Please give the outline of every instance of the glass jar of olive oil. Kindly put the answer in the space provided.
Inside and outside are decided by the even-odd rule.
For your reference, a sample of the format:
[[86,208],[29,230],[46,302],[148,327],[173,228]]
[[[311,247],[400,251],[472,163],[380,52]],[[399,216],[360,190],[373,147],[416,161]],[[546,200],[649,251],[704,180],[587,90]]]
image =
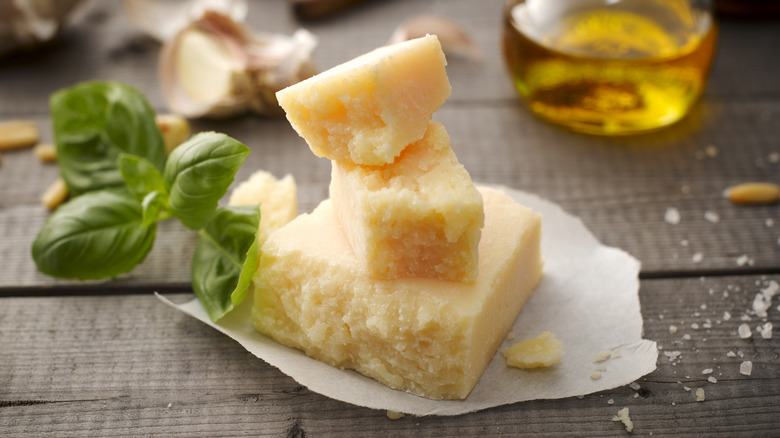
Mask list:
[[506,64],[518,90],[528,101],[531,110],[542,118],[581,132],[605,135],[631,134],[654,130],[674,123],[686,115],[702,93],[715,51],[717,32],[710,1],[682,0],[508,0],[504,14],[503,48]]

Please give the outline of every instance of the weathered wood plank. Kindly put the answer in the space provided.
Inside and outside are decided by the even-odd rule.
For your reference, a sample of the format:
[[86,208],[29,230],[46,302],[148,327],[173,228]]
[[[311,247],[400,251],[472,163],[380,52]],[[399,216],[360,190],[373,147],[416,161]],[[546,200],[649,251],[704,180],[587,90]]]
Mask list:
[[[675,280],[643,280],[640,293],[646,338],[656,340],[662,350],[656,371],[639,381],[640,390],[624,387],[580,398],[522,403],[453,418],[407,417],[397,421],[388,420],[384,413],[344,404],[310,392],[214,330],[160,303],[152,296],[99,296],[56,298],[0,298],[0,364],[0,423],[4,436],[130,436],[149,435],[180,436],[197,435],[220,436],[250,435],[267,436],[363,436],[379,434],[390,436],[489,436],[525,434],[529,436],[597,436],[622,434],[622,425],[610,421],[619,408],[629,407],[637,435],[672,436],[768,436],[780,429],[780,343],[777,336],[765,340],[754,331],[752,339],[742,339],[735,333],[745,314],[752,328],[765,320],[750,314],[754,295],[777,277],[746,276]],[[738,366],[744,359],[753,361],[752,376],[740,375]],[[776,297],[765,321],[780,324]],[[706,402],[695,402],[695,388],[705,388]],[[671,362],[662,352],[680,351],[677,360]],[[726,310],[733,316],[728,322],[722,316]],[[668,326],[677,325],[677,333],[671,334]],[[729,351],[745,356],[727,357]],[[718,383],[706,382],[711,375]],[[701,374],[710,367],[713,374]]]
[[[453,85],[452,102],[515,101],[515,93],[504,67],[500,46],[503,0],[474,2],[469,0],[428,1],[396,0],[370,2],[326,21],[298,23],[285,1],[254,1],[250,3],[248,23],[258,31],[290,34],[300,27],[308,28],[319,38],[320,44],[315,53],[315,60],[322,69],[326,69],[386,43],[397,25],[409,17],[423,13],[432,13],[449,17],[462,24],[471,34],[484,53],[484,61],[476,63],[451,55],[449,61],[448,74]],[[49,95],[57,89],[90,79],[115,79],[134,85],[147,95],[154,106],[160,109],[165,107],[157,79],[157,61],[159,44],[137,31],[123,15],[119,2],[91,2],[75,14],[73,21],[56,44],[39,54],[0,62],[0,118],[45,113]],[[776,47],[780,46],[780,34],[776,30],[776,23],[756,21],[752,22],[725,19],[721,22],[718,50],[705,96],[727,99],[742,99],[746,97],[777,100],[780,96],[780,58],[774,55]]]
[[[538,122],[518,103],[475,105],[446,104],[435,117],[445,124],[451,136],[453,148],[475,181],[506,185],[532,192],[554,201],[582,219],[604,243],[626,249],[643,262],[643,275],[697,275],[702,272],[776,272],[780,267],[780,205],[748,207],[732,204],[721,195],[724,189],[736,183],[758,180],[780,183],[780,148],[772,139],[780,138],[780,123],[776,123],[780,103],[706,101],[696,118],[662,132],[638,138],[598,138],[571,133]],[[39,163],[29,149],[5,153],[0,168],[0,236],[0,254],[13,268],[0,271],[0,288],[46,287],[62,283],[37,273],[29,255],[30,245],[47,214],[37,199],[57,174],[56,165]],[[241,181],[260,168],[280,175],[291,173],[299,183],[300,211],[309,211],[326,196],[331,167],[327,160],[316,158],[284,119],[245,118],[220,122],[196,122],[195,130],[217,130],[234,136],[252,148],[252,153],[236,179]],[[162,225],[154,250],[143,265],[109,288],[159,286],[186,287],[195,235],[172,221]],[[681,214],[680,224],[669,224],[663,219],[667,209],[676,208]],[[705,218],[707,212],[719,215],[716,224]],[[39,126],[47,126],[47,117],[36,117]],[[746,254],[748,262],[740,266],[737,259]],[[701,254],[701,261],[694,261],[694,254]]]

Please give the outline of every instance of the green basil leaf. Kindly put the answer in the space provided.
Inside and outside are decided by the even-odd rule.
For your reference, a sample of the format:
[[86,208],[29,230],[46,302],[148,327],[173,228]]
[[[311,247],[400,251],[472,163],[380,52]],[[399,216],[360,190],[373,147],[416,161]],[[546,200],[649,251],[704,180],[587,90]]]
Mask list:
[[35,238],[32,248],[32,255],[39,270],[48,275],[66,278],[89,279],[99,279],[112,277],[129,271],[144,259],[152,247],[156,232],[156,225],[143,227],[141,204],[127,192],[114,190],[94,191],[73,199],[56,210],[47,220]]
[[257,238],[260,216],[259,206],[231,206],[218,208],[214,217],[199,233],[199,238],[191,265],[191,281],[195,293],[213,321],[217,321],[242,301],[246,295],[252,277],[256,270],[259,253]]
[[142,226],[149,226],[156,222],[166,219],[170,216],[167,211],[167,195],[158,191],[154,191],[147,194],[143,199],[141,203],[142,207]]
[[58,91],[51,97],[50,104],[59,168],[71,194],[76,196],[89,191],[110,187],[122,187],[123,181],[117,166],[117,157],[122,152],[146,158],[159,170],[163,169],[166,157],[163,139],[156,124],[154,111],[143,96],[132,87],[116,82],[91,81]]
[[161,173],[155,168],[153,164],[144,158],[133,155],[123,153],[119,155],[118,166],[123,179],[128,189],[139,201],[144,199],[147,195],[153,192],[157,192],[161,195],[167,194],[166,186]]
[[188,228],[199,230],[214,216],[219,200],[224,196],[234,179],[236,173],[249,154],[250,149],[237,141],[223,134],[209,132],[196,135],[173,150],[167,161],[163,175],[168,189],[170,211]]

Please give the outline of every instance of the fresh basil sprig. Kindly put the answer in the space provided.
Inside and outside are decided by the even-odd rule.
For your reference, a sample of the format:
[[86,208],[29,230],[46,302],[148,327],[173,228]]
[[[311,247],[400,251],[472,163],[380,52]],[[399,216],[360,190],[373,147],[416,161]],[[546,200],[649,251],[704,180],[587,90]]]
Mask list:
[[259,206],[239,207],[218,207],[218,200],[223,197],[251,150],[227,135],[210,132],[198,134],[176,148],[166,161],[165,149],[150,106],[139,92],[121,83],[96,81],[81,84],[58,92],[52,97],[51,106],[61,174],[75,197],[52,214],[37,235],[32,247],[32,256],[40,271],[52,276],[81,279],[104,279],[128,272],[145,259],[153,244],[158,222],[175,216],[186,226],[199,232],[199,239],[191,266],[192,288],[212,319],[217,321],[245,298],[259,256],[257,234],[260,217]]
[[259,253],[256,236],[258,229],[260,216],[258,206],[230,206],[218,208],[215,216],[199,233],[199,240],[193,257],[191,275],[193,290],[208,312],[212,320],[217,320],[231,310],[245,298],[252,276],[257,267]]
[[219,200],[224,196],[233,180],[235,173],[248,156],[250,151],[246,146],[223,134],[209,133],[208,135],[200,134],[193,137],[185,144],[189,147],[180,146],[173,150],[165,166],[164,179],[169,191],[169,203],[171,212],[186,226],[195,230],[202,229],[214,214]]
[[129,86],[118,82],[90,81],[56,92],[49,100],[60,172],[71,194],[76,196],[89,191],[110,187],[123,187],[123,182],[116,165],[119,154],[123,152],[145,158],[161,171],[165,162],[165,149],[162,137],[155,120],[154,112],[142,94]]
[[65,278],[88,279],[98,279],[112,277],[129,271],[144,259],[152,247],[156,232],[156,224],[143,225],[142,211],[140,203],[125,191],[113,189],[87,193],[74,199],[60,207],[45,223],[39,232],[32,246],[33,257],[39,270],[48,275]]

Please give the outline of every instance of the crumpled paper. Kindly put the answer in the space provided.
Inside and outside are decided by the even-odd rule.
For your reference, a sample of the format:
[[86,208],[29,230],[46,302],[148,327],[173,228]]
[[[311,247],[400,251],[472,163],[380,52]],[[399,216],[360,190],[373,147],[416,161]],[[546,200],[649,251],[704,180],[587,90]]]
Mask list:
[[[213,327],[237,341],[249,351],[313,391],[331,398],[366,407],[415,415],[457,415],[502,405],[537,399],[555,399],[584,395],[628,384],[655,370],[658,353],[656,343],[642,338],[642,321],[638,295],[640,262],[620,249],[602,245],[577,217],[567,213],[557,205],[529,193],[501,187],[511,198],[543,214],[542,252],[545,262],[543,278],[517,319],[511,331],[517,339],[504,341],[500,348],[505,348],[522,339],[538,336],[542,331],[551,330],[562,343],[566,353],[557,365],[547,368],[524,370],[509,367],[500,352],[496,354],[471,394],[464,400],[431,400],[389,388],[354,371],[337,369],[310,358],[301,352],[281,345],[255,331],[250,318],[252,302],[251,297],[215,325],[196,298],[179,306],[158,295],[161,300]],[[594,359],[606,349],[614,352],[605,362],[595,363]],[[598,380],[590,377],[598,369],[601,375]]]

